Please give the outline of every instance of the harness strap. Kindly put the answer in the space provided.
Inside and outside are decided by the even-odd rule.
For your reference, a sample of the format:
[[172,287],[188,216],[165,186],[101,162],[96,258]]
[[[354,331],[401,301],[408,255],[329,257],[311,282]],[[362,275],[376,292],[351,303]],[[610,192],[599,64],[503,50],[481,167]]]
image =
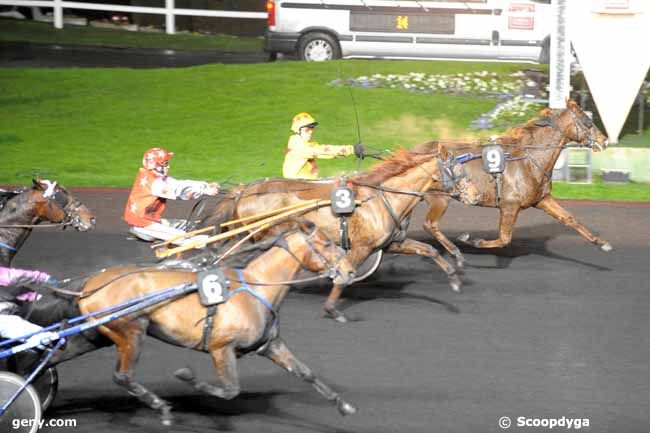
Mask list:
[[395,224],[396,228],[401,226],[401,222],[399,218],[385,196],[384,191],[383,189],[380,189],[379,195],[389,214],[393,220]]
[[11,251],[17,251],[17,249],[16,248],[9,245],[3,242],[0,242],[0,247],[7,249]]
[[552,172],[553,168],[551,168],[551,173],[547,172],[531,154],[527,151],[526,154],[527,159],[528,159],[532,162],[534,166],[540,170],[548,181],[552,181]]
[[217,305],[212,305],[207,307],[206,317],[205,318],[202,338],[201,345],[205,351],[209,351],[209,339],[213,329],[214,322],[214,318],[216,314],[217,310]]
[[408,219],[404,225],[403,222],[397,215],[385,196],[384,191],[380,189],[379,195],[381,198],[383,203],[395,224],[394,228],[391,231],[391,233],[387,240],[379,249],[383,249],[394,241],[397,237],[405,237],[405,233],[408,226]]
[[261,302],[272,314],[274,318],[273,325],[274,327],[278,320],[278,314],[271,303],[259,294],[250,288],[246,281],[244,277],[241,269],[235,269],[239,279],[241,285],[230,293],[228,297],[229,298],[235,294],[241,292],[246,292]]

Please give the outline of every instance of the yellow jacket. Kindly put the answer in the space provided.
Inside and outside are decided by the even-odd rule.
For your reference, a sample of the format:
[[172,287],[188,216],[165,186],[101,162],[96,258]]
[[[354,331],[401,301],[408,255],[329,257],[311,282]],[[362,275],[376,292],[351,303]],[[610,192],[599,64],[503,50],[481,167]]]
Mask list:
[[319,175],[316,163],[316,158],[327,159],[332,159],[337,157],[350,155],[354,153],[353,146],[320,145],[315,141],[305,142],[300,135],[294,134],[289,139],[285,155],[283,166],[283,175],[285,178],[302,179],[318,179]]

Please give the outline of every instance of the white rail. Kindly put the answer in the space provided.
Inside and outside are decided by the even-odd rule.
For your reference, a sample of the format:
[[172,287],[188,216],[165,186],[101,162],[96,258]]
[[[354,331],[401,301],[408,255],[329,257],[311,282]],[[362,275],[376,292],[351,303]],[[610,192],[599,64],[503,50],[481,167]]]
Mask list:
[[59,29],[63,28],[63,8],[89,10],[111,11],[135,13],[157,14],[166,16],[166,34],[175,34],[175,15],[190,16],[217,17],[251,19],[267,19],[267,12],[252,12],[196,9],[189,9],[175,8],[174,4],[174,0],[165,0],[165,7],[147,7],[91,3],[57,0],[0,0],[0,5],[30,7],[48,7],[54,9],[54,26]]

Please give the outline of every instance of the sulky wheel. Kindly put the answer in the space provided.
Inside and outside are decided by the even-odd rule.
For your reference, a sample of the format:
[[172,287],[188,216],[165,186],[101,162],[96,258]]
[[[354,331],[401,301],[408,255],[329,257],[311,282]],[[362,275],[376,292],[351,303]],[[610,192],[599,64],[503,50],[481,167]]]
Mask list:
[[[29,433],[36,433],[38,429],[42,414],[41,403],[38,394],[32,385],[28,385],[13,403],[9,406],[4,414],[0,415],[0,432],[6,432]],[[18,389],[22,387],[25,381],[21,376],[4,371],[0,373],[0,405],[4,405]]]
[[[45,368],[32,382],[32,385],[37,392],[41,400],[42,411],[45,412],[49,407],[53,401],[58,391],[58,373],[55,367]],[[8,371],[22,376],[24,379],[28,378],[35,367],[38,355],[32,351],[26,351],[9,360],[5,365],[0,365],[0,371]]]
[[42,411],[45,412],[49,407],[53,401],[58,391],[58,373],[55,367],[51,367],[46,369],[34,380],[33,385],[41,400]]
[[353,283],[361,281],[367,278],[375,272],[379,266],[382,260],[383,256],[383,250],[379,250],[370,255],[357,269],[356,277],[353,279]]

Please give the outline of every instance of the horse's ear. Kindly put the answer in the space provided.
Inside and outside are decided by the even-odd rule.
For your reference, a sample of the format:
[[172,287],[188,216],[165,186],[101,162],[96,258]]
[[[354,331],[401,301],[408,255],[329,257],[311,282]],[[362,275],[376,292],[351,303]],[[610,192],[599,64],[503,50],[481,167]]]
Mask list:
[[37,178],[33,178],[32,181],[35,188],[42,191],[43,190],[45,190],[45,186],[43,185],[42,181],[38,176]]
[[438,142],[438,152],[441,158],[446,160],[447,158],[448,160],[448,152],[447,148],[444,143],[440,142]]
[[567,108],[574,112],[576,112],[579,108],[579,107],[576,102],[573,101],[567,98],[566,103]]

